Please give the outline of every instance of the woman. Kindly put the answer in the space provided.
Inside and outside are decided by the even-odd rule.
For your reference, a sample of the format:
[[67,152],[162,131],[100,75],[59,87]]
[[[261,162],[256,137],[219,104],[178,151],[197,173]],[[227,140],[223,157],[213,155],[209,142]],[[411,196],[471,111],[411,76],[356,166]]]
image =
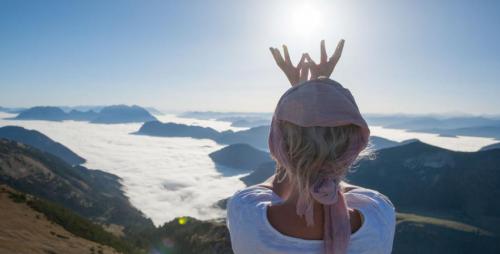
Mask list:
[[321,61],[317,65],[308,54],[303,54],[297,67],[292,65],[286,46],[284,46],[284,59],[278,49],[271,48],[271,52],[278,65],[284,72],[292,85],[279,100],[273,115],[269,137],[269,146],[271,155],[276,164],[276,174],[263,183],[238,191],[230,198],[227,208],[227,224],[231,236],[232,248],[236,254],[257,253],[289,254],[310,253],[342,254],[347,253],[391,253],[395,227],[395,210],[388,198],[376,191],[347,184],[343,180],[349,168],[357,159],[360,152],[368,145],[369,129],[360,113],[354,99],[349,91],[329,78],[340,58],[344,43],[341,39],[333,56],[328,60],[323,40],[321,44]]

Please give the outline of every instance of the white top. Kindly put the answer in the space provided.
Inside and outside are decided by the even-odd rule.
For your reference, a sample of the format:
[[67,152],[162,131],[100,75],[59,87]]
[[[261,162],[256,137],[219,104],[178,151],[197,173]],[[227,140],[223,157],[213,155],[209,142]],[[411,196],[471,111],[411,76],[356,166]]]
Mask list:
[[[227,224],[230,234],[233,252],[237,254],[253,254],[257,253],[272,254],[324,254],[324,245],[323,240],[309,240],[288,236],[281,233],[270,224],[267,217],[267,205],[284,201],[270,189],[262,186],[254,185],[238,191],[227,201]],[[384,254],[391,253],[393,242],[396,222],[394,206],[387,197],[376,191],[364,188],[356,188],[345,193],[345,197],[348,207],[358,210],[363,215],[363,224],[356,232],[351,235],[347,253],[351,254],[376,253]]]

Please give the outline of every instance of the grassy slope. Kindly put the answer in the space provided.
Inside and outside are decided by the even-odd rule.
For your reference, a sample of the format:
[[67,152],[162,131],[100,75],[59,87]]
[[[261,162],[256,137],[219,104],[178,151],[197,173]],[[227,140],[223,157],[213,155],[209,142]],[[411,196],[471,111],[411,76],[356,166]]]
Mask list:
[[103,244],[83,238],[75,234],[49,219],[46,215],[33,209],[28,203],[29,202],[25,196],[5,186],[0,186],[0,226],[0,253],[94,253],[119,253],[113,248]]
[[393,249],[393,254],[403,253],[407,254],[418,253],[475,253],[479,250],[483,253],[500,253],[499,236],[491,232],[472,225],[448,219],[439,218],[407,213],[397,213],[397,222],[395,238]]

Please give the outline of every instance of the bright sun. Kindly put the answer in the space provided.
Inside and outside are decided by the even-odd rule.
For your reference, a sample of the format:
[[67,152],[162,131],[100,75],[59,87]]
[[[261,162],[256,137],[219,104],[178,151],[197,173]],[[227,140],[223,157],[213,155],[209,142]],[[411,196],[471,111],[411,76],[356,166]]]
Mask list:
[[290,20],[292,29],[294,34],[301,36],[308,36],[318,32],[323,21],[321,15],[322,13],[318,10],[316,6],[306,2],[304,2],[299,4],[292,6],[290,12]]

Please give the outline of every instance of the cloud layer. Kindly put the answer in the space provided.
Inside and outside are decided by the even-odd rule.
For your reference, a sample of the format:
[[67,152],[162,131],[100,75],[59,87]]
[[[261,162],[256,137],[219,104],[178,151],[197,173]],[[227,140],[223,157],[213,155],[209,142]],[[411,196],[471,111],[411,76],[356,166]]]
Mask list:
[[[36,121],[19,121],[2,119],[13,115],[0,113],[0,126],[15,125],[37,130],[68,147],[87,160],[86,167],[94,169],[100,169],[120,176],[123,180],[124,189],[133,204],[142,211],[158,225],[179,216],[191,216],[201,219],[207,219],[225,216],[225,212],[212,206],[218,201],[232,195],[235,191],[245,186],[239,179],[240,175],[225,177],[216,169],[208,154],[224,147],[211,140],[205,139],[152,137],[140,135],[129,135],[139,129],[142,124],[119,124],[109,125],[70,121],[58,122]],[[450,149],[458,149],[464,151],[474,151],[484,146],[495,142],[491,139],[467,137],[452,138],[448,137],[438,137],[434,134],[416,133],[372,127],[372,134],[399,141],[411,138],[418,138],[425,142]],[[159,116],[162,121],[170,121],[187,124],[194,124],[211,127],[220,131],[228,129],[238,130],[243,128],[232,128],[229,123],[216,121],[179,118],[172,115]]]
[[223,147],[208,139],[198,140],[190,138],[162,138],[128,134],[139,129],[140,124],[123,124],[109,125],[70,121],[60,122],[34,121],[14,121],[1,119],[0,126],[16,125],[31,129],[35,129],[68,147],[78,154],[87,159],[86,167],[94,169],[101,169],[120,176],[123,180],[124,188],[132,203],[159,225],[178,216],[191,216],[202,219],[206,219],[224,216],[224,211],[214,207],[214,203],[231,195],[237,190],[244,187],[238,176],[228,177],[223,177],[216,169],[208,154]]

